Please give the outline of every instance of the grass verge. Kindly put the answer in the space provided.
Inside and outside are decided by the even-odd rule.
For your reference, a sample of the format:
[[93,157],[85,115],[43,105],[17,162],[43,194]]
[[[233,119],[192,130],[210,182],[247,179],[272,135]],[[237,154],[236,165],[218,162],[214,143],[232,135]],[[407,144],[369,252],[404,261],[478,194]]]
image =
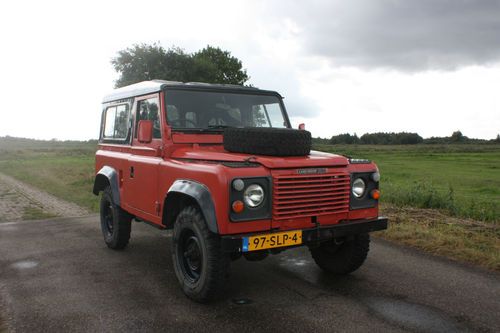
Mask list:
[[52,218],[58,216],[56,215],[45,211],[37,207],[25,207],[22,216],[23,220],[28,220],[47,219]]
[[452,217],[437,210],[394,206],[389,204],[382,204],[381,213],[389,218],[389,226],[388,230],[374,234],[382,238],[418,248],[430,253],[482,266],[491,270],[500,271],[500,227],[493,224],[467,219]]

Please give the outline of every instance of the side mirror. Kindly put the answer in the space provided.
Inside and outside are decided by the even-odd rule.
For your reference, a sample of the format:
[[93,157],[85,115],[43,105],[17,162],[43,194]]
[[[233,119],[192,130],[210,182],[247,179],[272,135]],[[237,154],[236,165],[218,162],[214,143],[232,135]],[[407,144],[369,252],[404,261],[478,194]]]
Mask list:
[[149,143],[152,141],[153,131],[153,121],[149,120],[140,120],[138,123],[138,141],[142,143]]
[[299,123],[298,129],[301,130],[305,130],[305,125],[306,124],[302,123],[300,125]]

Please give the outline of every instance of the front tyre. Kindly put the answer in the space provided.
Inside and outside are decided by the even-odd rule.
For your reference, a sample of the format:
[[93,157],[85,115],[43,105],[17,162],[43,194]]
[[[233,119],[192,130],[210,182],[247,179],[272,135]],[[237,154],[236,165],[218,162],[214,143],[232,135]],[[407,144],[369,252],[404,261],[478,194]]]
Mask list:
[[174,227],[172,241],[172,256],[175,273],[186,296],[198,302],[206,302],[218,297],[224,285],[229,268],[230,256],[221,250],[221,244],[219,236],[209,231],[206,225],[205,219],[197,207],[189,206],[181,211],[177,217]]
[[369,234],[365,233],[356,235],[351,239],[338,243],[334,240],[322,243],[319,247],[310,249],[313,258],[317,265],[324,270],[329,273],[344,275],[355,271],[362,265],[367,257],[369,250],[370,238]]
[[105,243],[109,248],[118,250],[126,247],[129,241],[131,232],[131,224],[132,216],[118,206],[113,201],[111,188],[107,185],[102,194],[100,204],[100,216],[101,228]]

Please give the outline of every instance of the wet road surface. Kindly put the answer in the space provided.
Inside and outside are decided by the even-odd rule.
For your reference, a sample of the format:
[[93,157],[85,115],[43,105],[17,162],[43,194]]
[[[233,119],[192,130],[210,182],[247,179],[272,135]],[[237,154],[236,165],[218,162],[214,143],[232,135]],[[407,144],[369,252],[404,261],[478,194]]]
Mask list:
[[79,331],[196,331],[230,332],[253,331],[342,332],[348,331],[395,332],[403,331],[452,332],[463,331],[500,332],[500,275],[424,254],[417,251],[378,240],[372,242],[369,258],[363,267],[349,277],[331,277],[318,269],[305,248],[290,250],[261,262],[251,262],[241,259],[232,263],[231,278],[220,301],[207,305],[193,303],[182,294],[176,281],[170,257],[170,233],[134,222],[131,242],[127,250],[118,252],[107,249],[102,241],[97,216],[80,218],[8,223],[0,223],[0,308],[11,330],[18,332]]

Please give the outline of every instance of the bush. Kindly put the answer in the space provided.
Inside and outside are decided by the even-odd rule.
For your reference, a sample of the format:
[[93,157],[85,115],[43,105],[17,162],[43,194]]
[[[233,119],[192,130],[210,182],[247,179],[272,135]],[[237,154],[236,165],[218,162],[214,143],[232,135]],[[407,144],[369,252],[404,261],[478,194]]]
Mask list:
[[319,137],[317,138],[312,138],[312,143],[315,144],[328,144],[330,143],[330,139],[326,138],[323,138]]
[[366,144],[371,144],[394,145],[398,145],[417,144],[423,142],[423,138],[416,133],[409,133],[405,132],[395,133],[384,133],[380,132],[378,133],[373,133],[371,134],[367,133],[363,135],[360,139],[361,143]]
[[335,135],[337,136],[332,136],[330,140],[330,144],[356,144],[360,143],[360,140],[356,134],[352,135],[348,134],[350,133],[344,133],[346,134]]

